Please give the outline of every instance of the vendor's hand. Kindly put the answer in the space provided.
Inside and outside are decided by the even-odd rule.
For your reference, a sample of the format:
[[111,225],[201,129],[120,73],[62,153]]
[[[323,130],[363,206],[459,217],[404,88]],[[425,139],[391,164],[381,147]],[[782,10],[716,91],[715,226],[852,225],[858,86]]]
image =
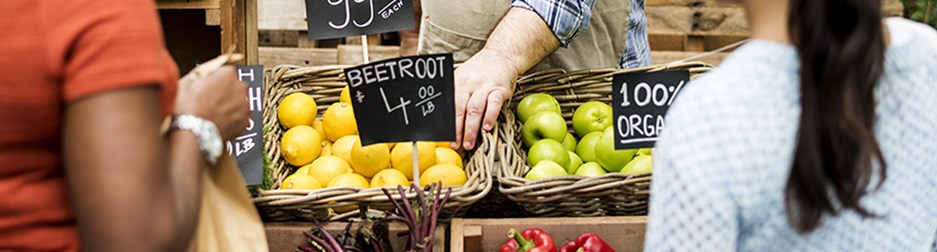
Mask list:
[[480,127],[487,131],[492,130],[504,102],[512,95],[514,84],[518,75],[511,63],[502,56],[488,51],[482,50],[460,66],[454,73],[456,121],[456,141],[451,144],[452,148],[457,149],[462,146],[466,150],[472,150],[475,146]]
[[247,86],[239,81],[236,76],[234,66],[224,66],[210,73],[201,78],[193,74],[187,75],[180,80],[174,111],[175,115],[189,114],[209,120],[215,124],[224,140],[233,139],[243,132],[248,125],[248,119],[250,115],[249,106],[247,99]]

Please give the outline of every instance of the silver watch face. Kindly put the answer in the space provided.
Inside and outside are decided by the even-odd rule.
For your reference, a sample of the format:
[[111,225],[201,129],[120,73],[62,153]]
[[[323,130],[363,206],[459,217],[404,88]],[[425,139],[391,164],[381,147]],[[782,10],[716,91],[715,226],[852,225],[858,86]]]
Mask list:
[[191,115],[182,115],[177,118],[175,125],[180,129],[191,131],[197,138],[199,146],[204,155],[207,162],[213,165],[221,155],[224,150],[224,145],[217,127],[210,121]]
[[213,160],[217,160],[221,155],[224,149],[224,145],[219,133],[217,129],[213,124],[209,124],[207,128],[210,133],[206,135],[208,135],[208,139],[206,139],[206,144],[211,146],[207,146],[206,150],[209,156],[207,156]]

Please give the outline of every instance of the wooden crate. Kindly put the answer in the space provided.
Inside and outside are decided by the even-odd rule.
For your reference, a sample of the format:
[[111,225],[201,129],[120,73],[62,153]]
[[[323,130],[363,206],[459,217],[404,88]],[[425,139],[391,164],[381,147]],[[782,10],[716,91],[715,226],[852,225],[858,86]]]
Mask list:
[[[303,0],[258,0],[258,4],[259,62],[268,68],[279,65],[313,66],[330,65],[355,65],[363,63],[361,36],[321,40],[308,40],[305,4]],[[369,47],[369,60],[374,61],[401,56],[399,46],[381,46],[381,34],[367,35],[367,43]]]
[[744,11],[741,6],[734,4],[725,4],[712,1],[663,0],[647,1],[646,11],[649,42],[652,50],[663,51],[689,51],[698,52],[714,50],[748,38],[750,33]]
[[[329,65],[357,65],[363,63],[362,45],[338,45],[337,48],[300,48],[278,47],[260,47],[259,52],[259,62],[267,68],[271,68],[278,65],[314,66]],[[374,61],[396,57],[400,56],[400,46],[389,46],[369,45],[369,60]]]
[[645,216],[627,216],[625,217],[592,217],[574,218],[570,217],[558,218],[515,218],[493,219],[453,219],[451,225],[450,252],[497,251],[507,239],[510,228],[514,228],[520,231],[529,228],[538,227],[552,235],[557,246],[560,247],[567,242],[573,240],[581,234],[588,232],[597,234],[618,252],[642,251],[647,220]]
[[[308,244],[307,239],[301,232],[310,230],[316,224],[309,222],[272,222],[270,223],[265,223],[266,232],[269,249],[272,252],[290,252],[296,250],[298,246]],[[406,243],[407,236],[396,236],[395,234],[408,231],[404,223],[393,222],[388,226],[391,233],[391,244],[394,251],[402,251]],[[434,251],[445,251],[445,241],[447,225],[443,223],[438,226],[435,233]],[[330,222],[322,224],[330,233],[338,235],[344,229],[347,223],[343,222]],[[353,234],[357,227],[353,225],[351,233]]]
[[156,0],[162,21],[167,47],[179,66],[181,75],[185,73],[198,63],[206,61],[234,47],[235,52],[245,54],[245,59],[238,64],[258,64],[257,7],[257,0]]

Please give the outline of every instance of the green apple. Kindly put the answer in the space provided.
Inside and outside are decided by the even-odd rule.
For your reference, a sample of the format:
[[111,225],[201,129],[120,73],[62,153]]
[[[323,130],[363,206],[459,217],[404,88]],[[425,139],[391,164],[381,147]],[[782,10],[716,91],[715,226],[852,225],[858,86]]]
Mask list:
[[530,147],[539,140],[546,139],[551,139],[562,142],[568,133],[568,129],[565,121],[559,113],[551,111],[542,111],[531,116],[527,122],[523,124],[522,131],[523,140],[526,147]]
[[579,106],[575,111],[572,118],[572,126],[578,136],[582,137],[591,132],[600,132],[612,125],[613,112],[611,106],[605,103],[596,101],[590,101]]
[[579,156],[574,152],[570,151],[568,151],[569,156],[570,158],[570,162],[569,166],[566,167],[566,170],[567,174],[575,174],[576,172],[583,163],[583,162]]
[[652,155],[651,154],[652,149],[650,148],[642,148],[638,150],[638,154]]
[[601,165],[596,162],[587,162],[579,167],[575,174],[575,175],[587,177],[593,177],[605,174],[607,174],[607,171],[601,167]]
[[615,150],[614,143],[614,131],[612,126],[605,128],[601,137],[595,145],[595,153],[598,163],[609,172],[618,172],[630,161],[631,161],[638,149]]
[[544,160],[550,160],[559,164],[567,168],[570,164],[570,158],[566,149],[560,142],[552,139],[544,139],[537,142],[528,150],[527,163],[532,166]]
[[632,160],[626,165],[624,167],[620,172],[621,173],[635,175],[641,174],[648,173],[652,172],[653,164],[653,158],[649,155],[640,154]]
[[603,132],[599,131],[597,132],[592,132],[583,137],[580,140],[576,148],[576,153],[581,157],[584,162],[593,162],[597,160],[595,153],[595,146],[598,141],[602,136]]
[[577,142],[575,137],[570,133],[569,134],[568,131],[566,136],[562,141],[563,145],[568,149],[566,150],[575,150],[577,146]]
[[564,168],[559,164],[550,160],[545,160],[538,163],[530,169],[524,178],[528,180],[538,180],[548,178],[550,177],[563,176],[567,175]]
[[532,116],[537,113],[543,111],[553,111],[557,113],[561,113],[560,105],[554,97],[544,93],[533,94],[528,95],[521,100],[518,104],[516,110],[519,120],[524,123]]

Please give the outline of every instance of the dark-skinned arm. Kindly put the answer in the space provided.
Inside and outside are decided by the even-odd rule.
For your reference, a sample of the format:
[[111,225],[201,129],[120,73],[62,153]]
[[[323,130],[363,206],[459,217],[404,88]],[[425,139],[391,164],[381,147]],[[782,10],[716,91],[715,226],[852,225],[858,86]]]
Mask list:
[[[73,210],[77,220],[83,249],[89,251],[177,251],[184,250],[197,219],[201,169],[204,164],[194,135],[184,131],[176,131],[168,137],[168,141],[160,135],[159,91],[155,84],[107,92],[67,104],[65,110],[63,152]],[[187,194],[180,190],[190,190]]]
[[[159,90],[155,84],[107,91],[68,103],[65,108],[63,140],[63,156],[72,204],[80,234],[82,249],[86,251],[184,251],[189,244],[197,224],[200,204],[202,171],[207,165],[193,133],[183,130],[173,130],[166,137],[160,134]],[[230,98],[247,96],[247,86],[237,81],[232,67],[226,66],[201,79],[189,76],[181,81],[174,110],[176,115],[186,114],[200,117],[215,123],[223,139],[232,139],[245,129],[249,115],[247,100]]]

